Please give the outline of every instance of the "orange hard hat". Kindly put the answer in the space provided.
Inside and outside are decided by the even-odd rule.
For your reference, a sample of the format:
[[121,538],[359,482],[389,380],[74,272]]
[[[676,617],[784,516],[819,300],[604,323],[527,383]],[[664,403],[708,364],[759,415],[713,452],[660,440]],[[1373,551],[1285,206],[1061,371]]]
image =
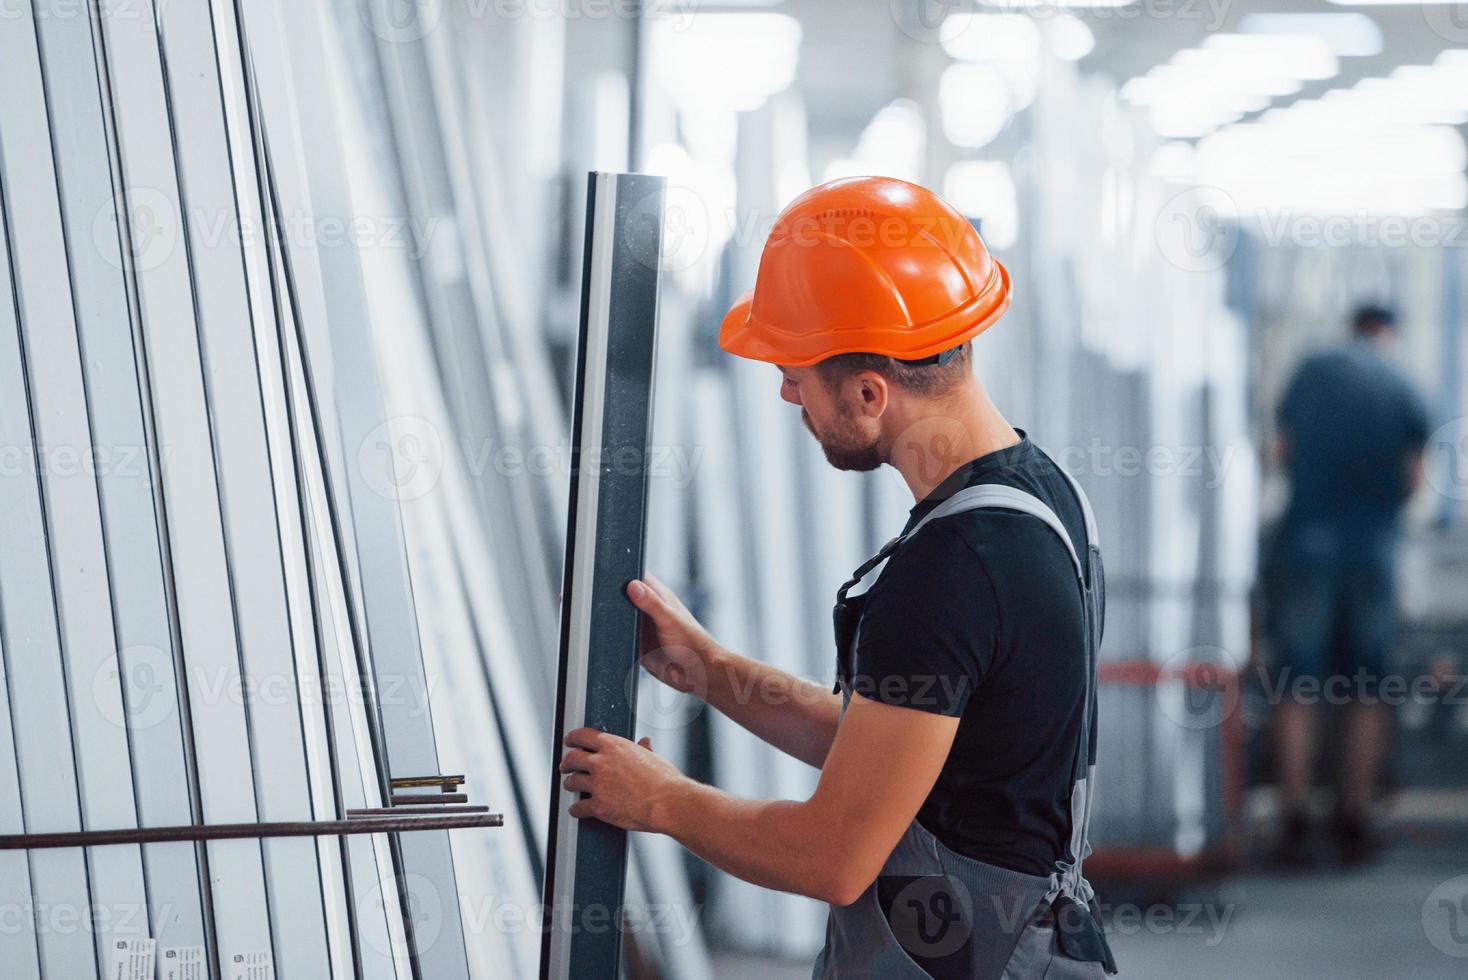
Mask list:
[[991,256],[971,222],[932,192],[903,180],[883,177],[850,177],[821,184],[798,197],[777,218],[763,250],[754,289],[744,294],[723,319],[718,343],[731,354],[792,367],[809,365],[841,353],[868,352],[906,360],[922,360],[958,347],[994,323],[1010,304],[1011,285],[1007,270]]

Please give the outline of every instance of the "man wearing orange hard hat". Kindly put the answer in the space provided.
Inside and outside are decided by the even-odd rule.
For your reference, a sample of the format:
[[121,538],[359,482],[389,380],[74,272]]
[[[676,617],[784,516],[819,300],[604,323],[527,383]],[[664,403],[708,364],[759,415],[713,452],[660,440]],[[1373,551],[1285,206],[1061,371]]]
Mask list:
[[764,249],[755,286],[724,318],[719,343],[728,352],[779,366],[782,398],[794,405],[833,465],[846,471],[896,467],[917,501],[905,528],[839,588],[835,610],[836,690],[811,683],[718,645],[671,592],[653,578],[630,584],[629,597],[645,615],[643,666],[666,683],[690,691],[777,748],[822,770],[816,792],[803,801],[745,800],[691,780],[642,744],[585,728],[568,735],[565,787],[587,794],[570,812],[630,829],[666,833],[709,862],[750,882],[827,901],[832,905],[816,978],[1097,977],[1116,971],[1083,872],[1096,750],[1096,655],[1103,624],[1104,587],[1094,519],[1080,487],[996,409],[972,370],[971,340],[998,320],[1010,302],[1011,282],[970,222],[930,191],[896,179],[865,177],[834,181],[805,192],[778,216]]

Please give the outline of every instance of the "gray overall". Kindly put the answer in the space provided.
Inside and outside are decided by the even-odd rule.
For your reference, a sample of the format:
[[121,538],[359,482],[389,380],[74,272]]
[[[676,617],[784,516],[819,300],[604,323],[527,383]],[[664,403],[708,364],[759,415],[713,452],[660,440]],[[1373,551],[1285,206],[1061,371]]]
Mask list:
[[1094,517],[1080,487],[1070,480],[1085,517],[1088,546],[1084,562],[1055,512],[1033,495],[1002,485],[979,485],[960,490],[861,566],[839,591],[835,613],[838,654],[838,683],[844,707],[850,703],[856,637],[867,592],[848,597],[849,590],[867,579],[904,542],[931,521],[979,508],[1000,508],[1030,514],[1044,521],[1063,541],[1072,558],[1086,609],[1088,680],[1085,708],[1072,766],[1071,831],[1066,851],[1048,876],[1035,876],[991,865],[952,851],[914,819],[888,858],[877,879],[854,904],[830,909],[825,945],[813,969],[814,980],[1021,978],[1056,980],[1098,978],[1117,971],[1099,922],[1091,887],[1082,876],[1081,863],[1090,849],[1087,837],[1095,759],[1096,709],[1096,659],[1103,625],[1104,585]]

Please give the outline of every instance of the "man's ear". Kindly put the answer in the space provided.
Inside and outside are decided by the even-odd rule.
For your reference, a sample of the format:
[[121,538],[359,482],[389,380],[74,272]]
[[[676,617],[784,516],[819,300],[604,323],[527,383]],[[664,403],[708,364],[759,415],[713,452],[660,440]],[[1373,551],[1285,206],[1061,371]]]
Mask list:
[[889,381],[880,374],[870,371],[862,371],[854,375],[852,379],[861,414],[878,419],[885,411],[888,406],[891,393]]

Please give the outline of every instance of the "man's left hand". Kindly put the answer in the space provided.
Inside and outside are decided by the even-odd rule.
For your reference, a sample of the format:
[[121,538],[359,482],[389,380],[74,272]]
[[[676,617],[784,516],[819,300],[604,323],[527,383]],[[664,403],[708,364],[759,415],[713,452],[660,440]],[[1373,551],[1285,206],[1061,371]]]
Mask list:
[[568,733],[563,742],[569,748],[559,766],[566,790],[589,795],[572,804],[569,811],[573,817],[598,819],[627,830],[660,832],[659,814],[687,778],[671,764],[654,753],[648,738],[635,742],[593,728],[583,727]]

